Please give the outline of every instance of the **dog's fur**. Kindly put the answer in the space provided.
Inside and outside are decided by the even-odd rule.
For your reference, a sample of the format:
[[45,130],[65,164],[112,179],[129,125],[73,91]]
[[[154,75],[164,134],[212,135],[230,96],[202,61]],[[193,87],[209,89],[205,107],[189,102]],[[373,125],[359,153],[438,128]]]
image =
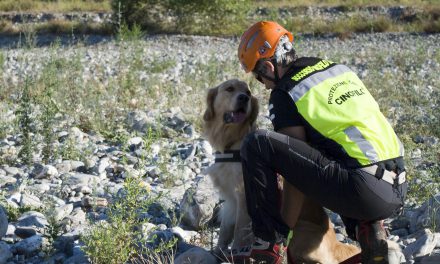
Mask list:
[[[309,198],[305,197],[301,212],[293,229],[293,236],[288,248],[290,259],[294,263],[314,263],[337,264],[359,253],[360,249],[355,246],[342,243],[337,240],[331,221],[321,205]],[[287,181],[283,181],[283,201],[281,210],[283,215],[288,215],[292,205],[295,201],[289,197],[290,189],[293,188]],[[288,219],[286,221],[287,226],[292,226]]]
[[[226,150],[238,150],[244,137],[250,132],[255,130],[255,123],[258,113],[258,100],[250,94],[248,86],[245,82],[234,79],[225,82],[216,87],[209,90],[207,98],[207,108],[203,116],[204,124],[204,135],[216,151],[222,152]],[[293,231],[293,239],[289,245],[289,253],[295,263],[338,263],[358,253],[359,248],[338,242],[330,221],[322,206],[306,198],[298,221]],[[251,221],[247,214],[241,163],[237,162],[229,163],[215,163],[205,171],[210,176],[225,202],[221,214],[220,236],[218,242],[217,249],[226,250],[229,244],[233,242],[231,248],[236,249],[249,244],[253,238],[246,228]],[[242,116],[233,122],[225,122],[225,116],[238,109],[242,109],[246,118]],[[283,210],[289,210],[289,206],[296,201],[288,201],[289,195],[283,195]],[[284,181],[284,193],[289,192],[290,185]],[[243,104],[244,94],[250,99]],[[237,99],[241,96],[242,100]]]

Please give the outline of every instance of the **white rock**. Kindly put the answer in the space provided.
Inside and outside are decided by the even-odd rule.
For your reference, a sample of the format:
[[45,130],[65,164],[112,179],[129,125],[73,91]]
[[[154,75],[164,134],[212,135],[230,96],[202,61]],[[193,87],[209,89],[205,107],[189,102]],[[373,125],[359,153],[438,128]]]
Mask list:
[[66,205],[55,208],[54,213],[54,217],[56,221],[60,221],[69,215],[73,210],[73,204],[66,204]]
[[432,252],[437,244],[436,236],[428,229],[425,229],[425,234],[419,238],[413,243],[409,244],[403,251],[404,255],[408,259],[412,257],[417,258],[415,257],[420,257],[428,255]]
[[20,206],[25,207],[38,208],[42,207],[42,204],[40,200],[37,196],[30,194],[24,193],[26,194],[23,194],[20,202]]
[[171,231],[186,243],[189,243],[195,239],[200,237],[199,233],[198,233],[195,231],[190,231],[184,230],[180,227],[176,226],[176,227],[171,228]]
[[1,188],[7,185],[11,185],[16,183],[17,181],[18,180],[14,177],[10,176],[0,176],[0,188]]

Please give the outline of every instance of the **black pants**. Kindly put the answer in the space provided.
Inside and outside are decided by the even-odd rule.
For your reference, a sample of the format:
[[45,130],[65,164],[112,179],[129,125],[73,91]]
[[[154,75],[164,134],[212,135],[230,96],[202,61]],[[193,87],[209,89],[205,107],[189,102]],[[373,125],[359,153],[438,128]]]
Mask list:
[[302,141],[271,131],[259,130],[248,135],[245,139],[241,149],[247,208],[253,224],[253,230],[256,236],[266,240],[273,240],[276,232],[284,236],[288,234],[289,228],[282,220],[278,206],[280,197],[277,190],[277,173],[281,174],[288,182],[294,186],[306,196],[312,198],[325,207],[346,218],[361,220],[374,220],[385,219],[401,208],[406,194],[408,184],[404,183],[396,187],[365,172],[358,169],[346,169],[338,163],[328,159],[317,150]]

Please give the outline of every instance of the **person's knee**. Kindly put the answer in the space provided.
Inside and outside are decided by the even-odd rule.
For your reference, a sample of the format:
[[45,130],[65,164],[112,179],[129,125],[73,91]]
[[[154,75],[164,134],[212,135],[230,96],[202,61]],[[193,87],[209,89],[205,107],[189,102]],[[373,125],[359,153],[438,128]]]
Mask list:
[[258,145],[261,137],[263,137],[267,134],[267,130],[262,129],[258,129],[258,130],[250,132],[244,139],[241,146],[241,150],[240,152],[242,157],[246,159],[249,155],[249,153],[253,153],[255,149],[259,149],[254,147]]

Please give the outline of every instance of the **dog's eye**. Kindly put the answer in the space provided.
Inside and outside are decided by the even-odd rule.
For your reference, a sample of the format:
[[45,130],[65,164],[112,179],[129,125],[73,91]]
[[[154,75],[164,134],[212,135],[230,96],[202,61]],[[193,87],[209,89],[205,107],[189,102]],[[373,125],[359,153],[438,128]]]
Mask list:
[[251,96],[251,94],[250,90],[247,90],[246,93],[248,96]]
[[232,87],[227,87],[226,90],[228,92],[233,92],[234,91],[234,87],[230,86]]

